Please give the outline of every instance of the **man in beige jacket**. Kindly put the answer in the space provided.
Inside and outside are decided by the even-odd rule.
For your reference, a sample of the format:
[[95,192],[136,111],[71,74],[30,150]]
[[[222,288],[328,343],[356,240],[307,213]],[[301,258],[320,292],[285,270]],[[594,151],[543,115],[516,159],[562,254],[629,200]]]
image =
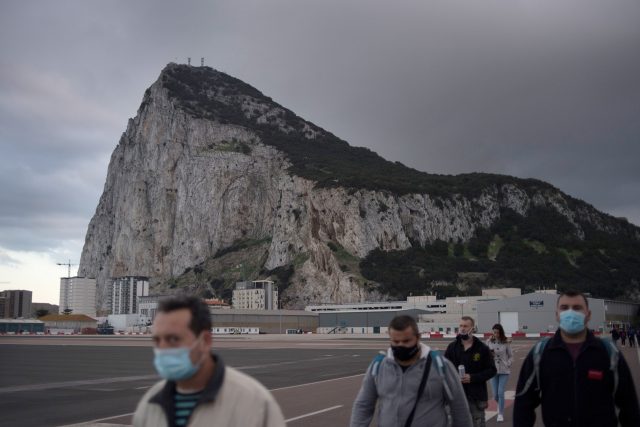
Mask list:
[[134,414],[133,425],[137,427],[192,426],[217,426],[278,427],[286,425],[278,404],[266,388],[252,378],[232,368],[225,366],[221,358],[211,351],[211,321],[208,308],[200,299],[193,297],[177,297],[160,301],[153,327],[154,353],[154,366],[163,380],[154,385],[141,399]]

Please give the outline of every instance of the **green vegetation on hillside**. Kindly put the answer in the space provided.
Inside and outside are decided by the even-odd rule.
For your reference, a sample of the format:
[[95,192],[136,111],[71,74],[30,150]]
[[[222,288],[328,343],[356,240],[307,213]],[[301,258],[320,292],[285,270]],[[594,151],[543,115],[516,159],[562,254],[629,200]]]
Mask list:
[[[438,240],[425,248],[414,247],[407,250],[387,252],[377,250],[370,253],[359,265],[365,278],[381,284],[381,290],[397,297],[404,297],[411,292],[415,294],[437,292],[440,297],[459,290],[438,286],[438,282],[445,282],[482,287],[518,287],[526,291],[532,291],[543,286],[550,287],[557,285],[559,289],[578,289],[597,297],[612,298],[622,298],[632,289],[638,290],[640,282],[640,241],[617,236],[589,233],[588,239],[582,240],[570,232],[571,223],[554,211],[538,209],[534,215],[524,217],[510,210],[505,210],[500,220],[489,230],[479,230],[467,246],[474,257],[470,258],[464,251],[454,249],[460,244],[453,245]],[[468,281],[469,272],[480,273],[475,280]]]
[[263,267],[266,260],[271,239],[266,237],[265,239],[247,239],[238,241],[226,248],[220,250],[213,256],[192,267],[187,268],[184,272],[159,285],[155,292],[162,293],[186,292],[208,298],[214,297],[222,299],[230,303],[232,298],[232,290],[237,281],[262,279],[270,277],[275,281],[281,291],[287,287],[294,270],[292,266],[289,266],[271,271],[265,271]]

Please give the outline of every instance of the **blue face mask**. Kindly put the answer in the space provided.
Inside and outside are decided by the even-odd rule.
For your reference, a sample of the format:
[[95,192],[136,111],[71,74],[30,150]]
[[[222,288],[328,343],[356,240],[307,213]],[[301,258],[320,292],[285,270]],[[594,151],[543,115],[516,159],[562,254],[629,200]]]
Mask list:
[[192,346],[186,347],[163,349],[154,348],[154,366],[160,376],[165,379],[173,381],[178,381],[190,378],[199,370],[199,364],[193,364],[190,357],[190,351],[198,344],[198,339]]
[[585,316],[582,312],[571,310],[566,310],[559,313],[560,322],[560,327],[564,332],[568,334],[573,335],[577,334],[581,332],[585,329]]

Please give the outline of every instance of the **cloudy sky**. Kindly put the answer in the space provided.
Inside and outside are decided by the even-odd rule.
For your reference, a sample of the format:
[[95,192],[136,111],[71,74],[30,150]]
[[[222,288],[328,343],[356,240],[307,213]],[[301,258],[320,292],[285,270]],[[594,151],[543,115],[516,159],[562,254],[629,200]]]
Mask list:
[[640,2],[636,0],[442,0],[388,1],[367,0],[91,1],[12,1],[0,3],[0,289],[32,289],[35,301],[58,303],[59,277],[67,274],[56,262],[78,263],[86,229],[102,191],[110,155],[130,117],[134,116],[144,92],[168,62],[200,61],[244,80],[298,114],[358,146],[367,146],[385,157],[424,171],[451,174],[479,171],[542,179],[606,212],[640,224]]

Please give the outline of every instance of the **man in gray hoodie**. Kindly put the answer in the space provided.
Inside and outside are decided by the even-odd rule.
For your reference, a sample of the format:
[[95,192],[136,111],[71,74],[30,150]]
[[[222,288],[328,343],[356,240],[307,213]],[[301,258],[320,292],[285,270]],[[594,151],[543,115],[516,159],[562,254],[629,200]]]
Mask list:
[[[350,427],[369,427],[378,402],[378,415],[377,426],[382,427],[394,427],[426,425],[437,427],[472,427],[472,422],[464,391],[455,367],[449,361],[420,342],[420,334],[415,320],[408,316],[398,316],[393,319],[389,326],[390,347],[385,356],[378,357],[372,362],[367,371],[352,410]],[[452,423],[449,425],[449,415]]]

